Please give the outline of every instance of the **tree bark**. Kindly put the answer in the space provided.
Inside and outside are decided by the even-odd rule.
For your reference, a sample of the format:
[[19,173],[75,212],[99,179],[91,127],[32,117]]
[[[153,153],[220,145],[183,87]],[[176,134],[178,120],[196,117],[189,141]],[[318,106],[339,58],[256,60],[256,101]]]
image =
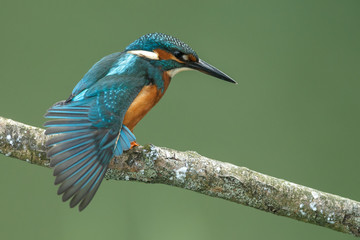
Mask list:
[[[160,183],[187,189],[210,196],[228,200],[275,214],[318,225],[360,237],[360,203],[356,201],[331,194],[256,172],[245,167],[241,167],[228,163],[210,159],[191,151],[183,152],[167,148],[150,145],[136,147],[113,159],[106,174],[106,179],[136,181],[148,183]],[[46,149],[45,145],[46,137],[43,129],[34,127],[8,119],[0,117],[0,152],[6,156],[16,158],[39,166],[49,167],[49,161],[46,157]]]

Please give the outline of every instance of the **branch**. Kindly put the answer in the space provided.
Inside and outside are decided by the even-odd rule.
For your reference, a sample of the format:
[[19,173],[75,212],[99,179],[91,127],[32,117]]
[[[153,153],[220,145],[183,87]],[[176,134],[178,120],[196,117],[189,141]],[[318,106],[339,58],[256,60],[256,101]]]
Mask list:
[[[259,173],[244,167],[239,167],[231,164],[210,159],[191,151],[183,152],[171,149],[149,145],[137,147],[114,159],[111,163],[106,175],[106,179],[121,180],[129,180],[150,183],[160,183],[187,189],[210,196],[228,200],[275,214],[322,226],[359,237],[360,233],[360,203],[352,200],[296,184]],[[49,167],[49,162],[46,158],[46,151],[44,130],[0,117],[0,153],[15,158],[37,165]]]

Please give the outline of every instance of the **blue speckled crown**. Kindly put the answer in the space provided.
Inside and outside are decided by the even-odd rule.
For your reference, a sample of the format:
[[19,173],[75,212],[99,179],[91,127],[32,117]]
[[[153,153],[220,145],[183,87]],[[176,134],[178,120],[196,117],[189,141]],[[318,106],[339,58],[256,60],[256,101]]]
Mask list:
[[142,36],[129,45],[126,49],[126,51],[133,50],[140,50],[153,51],[153,50],[158,48],[170,51],[171,52],[178,50],[179,51],[186,54],[191,54],[195,56],[196,57],[198,57],[195,51],[189,46],[175,37],[161,33],[151,33]]

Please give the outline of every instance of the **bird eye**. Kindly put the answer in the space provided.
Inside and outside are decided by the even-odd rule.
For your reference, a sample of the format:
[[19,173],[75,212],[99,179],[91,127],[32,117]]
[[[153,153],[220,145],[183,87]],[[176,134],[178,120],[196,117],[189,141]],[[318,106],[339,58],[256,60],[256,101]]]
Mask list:
[[189,62],[187,61],[191,60],[190,56],[179,51],[175,51],[174,54],[174,56],[178,59],[182,61]]
[[181,60],[183,60],[184,53],[183,55],[183,53],[179,51],[175,51],[174,54],[175,57]]
[[186,54],[182,52],[178,51],[173,51],[172,54],[174,56],[178,59],[183,62],[196,62],[198,61],[197,57],[196,57],[192,54]]

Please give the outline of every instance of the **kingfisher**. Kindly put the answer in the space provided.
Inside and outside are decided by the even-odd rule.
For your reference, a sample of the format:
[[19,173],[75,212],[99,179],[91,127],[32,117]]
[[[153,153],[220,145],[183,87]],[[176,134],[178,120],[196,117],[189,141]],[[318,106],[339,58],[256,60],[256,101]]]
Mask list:
[[92,66],[75,87],[68,99],[54,104],[44,116],[51,119],[45,123],[45,135],[55,135],[46,142],[48,147],[47,156],[50,160],[50,166],[54,168],[55,185],[60,184],[57,193],[62,196],[63,201],[70,200],[70,207],[78,206],[80,211],[87,207],[97,191],[112,158],[119,155],[137,145],[133,131],[138,122],[155,106],[165,93],[173,77],[178,73],[185,70],[196,70],[232,83],[236,83],[232,78],[211,65],[200,59],[193,49],[183,42],[174,37],[160,33],[150,33],[142,36],[127,46],[123,52],[114,53],[104,57]]

